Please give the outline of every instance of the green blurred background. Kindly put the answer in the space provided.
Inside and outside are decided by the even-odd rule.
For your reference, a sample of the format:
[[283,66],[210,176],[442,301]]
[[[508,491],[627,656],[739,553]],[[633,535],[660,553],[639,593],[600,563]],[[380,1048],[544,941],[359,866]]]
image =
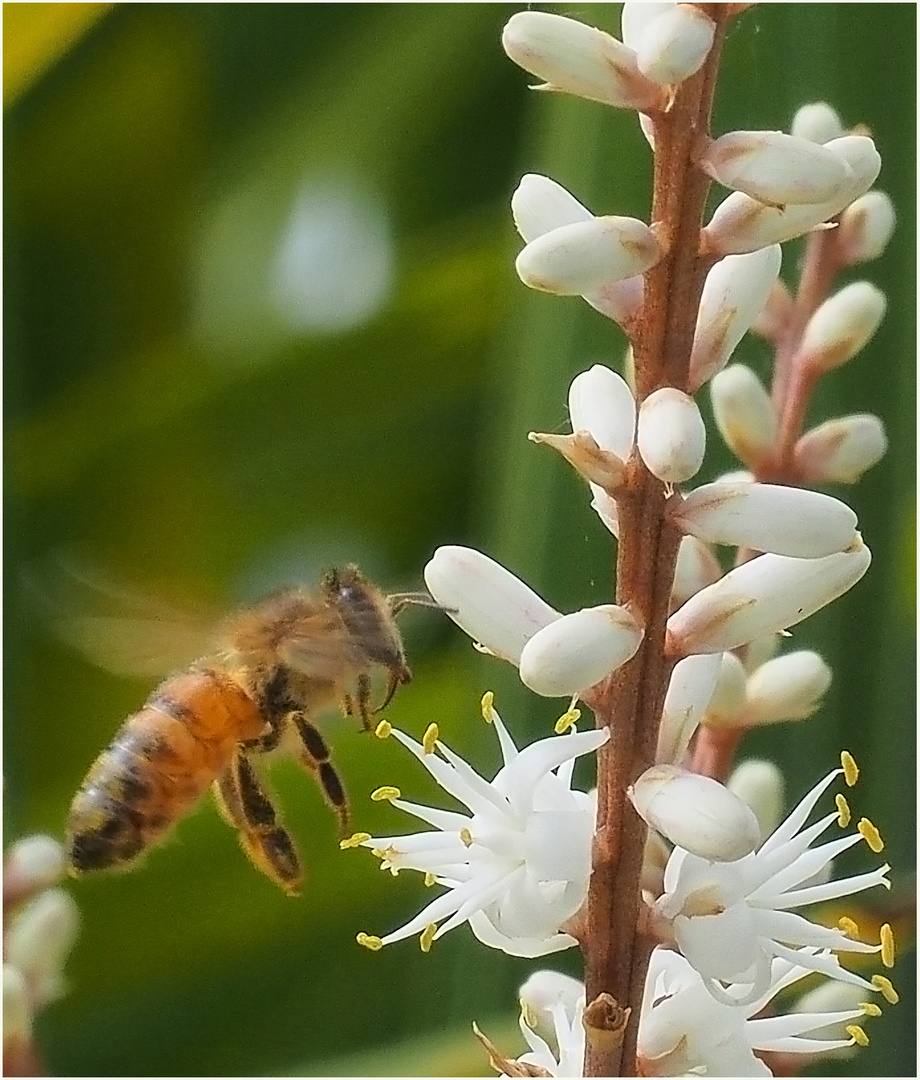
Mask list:
[[[91,761],[151,684],[102,672],[55,638],[19,584],[62,560],[78,560],[163,599],[222,608],[352,559],[390,590],[420,587],[422,565],[440,542],[482,544],[564,610],[610,595],[610,541],[569,471],[525,432],[563,429],[568,380],[593,362],[620,363],[622,336],[581,302],[528,294],[512,273],[517,247],[507,203],[522,171],[548,172],[598,211],[647,215],[650,158],[633,116],[581,101],[535,95],[499,47],[500,28],[516,7],[503,4],[245,4],[21,4],[4,6],[6,558],[5,757],[6,837],[61,829],[70,798]],[[194,814],[133,873],[73,884],[86,923],[69,967],[71,993],[40,1018],[40,1038],[53,1071],[65,1075],[482,1075],[489,1068],[468,1027],[473,1018],[511,1053],[521,1048],[514,1024],[516,988],[538,964],[490,953],[460,928],[423,956],[411,940],[372,955],[353,943],[357,930],[382,934],[404,922],[428,898],[416,876],[391,879],[364,851],[341,853],[317,788],[284,762],[272,782],[308,863],[309,887],[293,901],[251,869],[210,806]],[[855,804],[886,834],[898,905],[910,904],[914,832],[914,325],[915,5],[766,5],[751,8],[729,33],[714,127],[786,128],[797,105],[821,98],[871,128],[885,160],[879,185],[895,198],[900,228],[885,257],[862,272],[887,290],[890,312],[869,349],[821,388],[810,419],[873,410],[887,422],[892,450],[858,487],[845,491],[876,558],[868,577],[851,594],[795,631],[795,647],[819,647],[836,671],[826,706],[811,722],[762,732],[744,748],[782,763],[793,800],[850,748],[864,769]],[[495,769],[497,750],[477,711],[486,688],[518,737],[545,730],[559,706],[526,697],[510,672],[474,652],[443,616],[413,611],[403,622],[416,681],[396,698],[389,719],[417,736],[435,719],[446,741],[484,770]],[[385,782],[424,802],[434,790],[404,752],[331,719],[327,727],[353,800],[356,827],[381,834],[415,827],[367,794]],[[872,1047],[825,1074],[914,1075],[911,957],[894,972],[905,1001],[871,1026]],[[616,31],[619,4],[554,8]],[[705,477],[733,465],[713,437]],[[738,358],[764,368],[759,344],[743,342]],[[574,972],[573,953],[553,961]]]

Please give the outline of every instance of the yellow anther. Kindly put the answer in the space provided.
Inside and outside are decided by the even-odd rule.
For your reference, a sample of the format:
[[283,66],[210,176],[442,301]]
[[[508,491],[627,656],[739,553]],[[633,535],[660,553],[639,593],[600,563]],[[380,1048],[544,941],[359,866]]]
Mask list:
[[371,793],[370,797],[372,801],[388,801],[400,798],[401,794],[400,790],[394,786],[385,785],[376,789]]
[[851,820],[851,811],[847,801],[843,794],[838,793],[835,798],[835,802],[838,810],[838,817],[837,822],[840,827],[844,828],[848,826]]
[[848,1025],[845,1029],[848,1035],[853,1039],[855,1043],[861,1047],[865,1047],[869,1045],[869,1040],[864,1030],[858,1025]]
[[492,724],[494,719],[494,692],[488,691],[482,696],[481,703],[481,711],[484,721],[488,724]]
[[372,855],[377,858],[382,860],[387,858],[387,851],[383,849],[371,849]]
[[863,817],[857,825],[857,829],[860,834],[874,853],[880,853],[884,848],[884,843],[878,830],[868,818]]
[[436,723],[431,723],[427,728],[423,736],[422,744],[425,754],[431,754],[434,750],[439,737],[439,729]]
[[468,828],[465,827],[460,829],[459,835],[463,844],[468,848],[473,845],[473,836]]
[[540,1024],[539,1018],[530,1005],[522,998],[520,1002],[521,1017],[523,1021],[531,1030],[535,1030]]
[[871,982],[875,988],[881,992],[883,996],[888,1003],[893,1005],[899,1003],[899,996],[892,983],[888,978],[879,974],[871,976]]
[[843,769],[845,781],[848,787],[852,787],[856,784],[860,771],[852,755],[848,751],[844,750],[840,754],[841,765]]
[[882,1011],[876,1003],[866,1002],[861,1002],[859,1005],[866,1017],[876,1018],[882,1015]]
[[371,839],[371,835],[363,832],[358,832],[347,838],[340,841],[339,845],[342,850],[354,848],[359,846]]
[[881,955],[881,959],[884,966],[889,969],[893,967],[895,962],[895,942],[893,932],[890,924],[886,923],[880,927]]
[[369,935],[363,932],[359,932],[356,937],[356,942],[371,951],[378,951],[383,947],[383,943],[380,937],[373,935]]
[[381,720],[375,728],[375,736],[381,739],[384,739],[390,736],[392,732],[392,726],[388,720]]
[[431,871],[425,872],[424,883],[426,887],[431,887],[435,884],[436,880],[435,876]]
[[422,952],[426,953],[430,952],[431,946],[438,928],[437,923],[429,923],[420,936],[420,947]]
[[856,922],[851,918],[844,916],[838,920],[838,926],[850,939],[859,939],[859,928]]
[[556,722],[554,728],[556,734],[562,734],[569,730],[581,717],[581,713],[579,709],[575,708],[569,708]]

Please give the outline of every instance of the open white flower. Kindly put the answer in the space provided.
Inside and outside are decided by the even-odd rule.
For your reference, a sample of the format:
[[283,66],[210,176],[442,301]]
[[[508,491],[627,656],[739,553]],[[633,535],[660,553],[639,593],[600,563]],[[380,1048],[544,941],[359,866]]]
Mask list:
[[396,789],[381,788],[378,797],[389,798],[395,806],[435,827],[434,831],[381,838],[358,834],[342,846],[366,846],[381,858],[381,867],[395,873],[404,868],[417,870],[447,890],[399,929],[382,938],[361,934],[357,939],[372,950],[419,933],[423,949],[466,920],[481,942],[516,956],[537,956],[570,947],[576,941],[561,928],[579,910],[587,894],[595,813],[594,796],[571,788],[574,759],[597,749],[609,738],[605,730],[546,737],[518,751],[491,702],[491,693],[483,698],[483,713],[498,734],[504,765],[489,783],[438,739],[435,724],[428,729],[422,745],[386,724],[378,734],[391,734],[417,757],[444,789],[468,808],[469,814],[422,806],[402,800]]
[[[732,1000],[722,1003],[703,991],[701,977],[680,954],[659,947],[653,952],[647,978],[638,1038],[638,1051],[644,1076],[681,1076],[693,1071],[712,1076],[772,1076],[772,1072],[753,1050],[808,1054],[824,1053],[855,1045],[859,1019],[879,1012],[871,1005],[833,1011],[816,1009],[753,1019],[779,992],[812,973],[815,959],[832,968],[838,963],[830,952],[812,949],[790,950],[790,959],[774,959],[769,968],[769,984],[761,995],[744,1005],[737,987],[730,988],[727,996]],[[852,1024],[854,1033],[845,1038],[815,1037],[821,1027]]]
[[[540,1067],[553,1077],[582,1077],[585,1052],[585,1029],[583,1023],[585,996],[583,985],[576,980],[554,971],[536,971],[520,989],[521,1004],[520,1029],[531,1050],[517,1059],[517,1063]],[[547,1027],[550,1041],[542,1037],[541,1031]]]
[[[864,838],[876,852],[882,849],[881,837],[867,819],[862,819],[856,832],[812,848],[812,844],[835,822],[844,825],[849,823],[849,809],[842,795],[837,797],[837,809],[807,828],[804,824],[821,795],[844,769],[837,769],[820,781],[757,850],[734,862],[711,862],[678,847],[673,850],[664,874],[664,893],[654,905],[658,914],[670,922],[678,947],[716,998],[728,1004],[747,1005],[762,996],[770,985],[773,958],[786,959],[840,980],[871,989],[872,984],[828,959],[823,951],[796,953],[796,947],[868,953],[882,949],[850,938],[844,930],[822,927],[790,909],[847,896],[878,885],[889,887],[887,863],[874,871],[819,884],[812,883],[834,858]],[[844,754],[847,777],[855,782],[855,764]]]

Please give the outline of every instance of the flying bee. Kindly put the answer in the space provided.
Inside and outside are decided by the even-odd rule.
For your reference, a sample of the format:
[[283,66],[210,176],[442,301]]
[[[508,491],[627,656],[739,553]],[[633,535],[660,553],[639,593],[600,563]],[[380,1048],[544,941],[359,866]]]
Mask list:
[[[241,846],[255,866],[291,895],[299,894],[303,874],[296,848],[256,774],[253,759],[282,745],[317,779],[325,799],[338,816],[343,836],[349,833],[348,800],[325,739],[313,721],[317,715],[338,702],[347,715],[357,715],[369,731],[372,715],[390,703],[397,689],[411,679],[395,617],[410,603],[437,606],[425,592],[385,595],[351,566],[325,574],[317,591],[283,589],[220,625],[213,650],[183,671],[169,677],[154,690],[140,711],[129,717],[89,771],[73,801],[67,823],[70,868],[73,875],[126,866],[161,839],[210,787],[223,818],[239,832]],[[371,708],[371,673],[380,667],[388,678],[383,704]]]

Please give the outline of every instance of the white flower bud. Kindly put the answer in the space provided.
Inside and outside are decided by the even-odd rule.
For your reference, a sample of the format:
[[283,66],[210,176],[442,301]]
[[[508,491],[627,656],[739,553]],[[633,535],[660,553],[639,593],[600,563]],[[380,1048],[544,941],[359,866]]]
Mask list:
[[650,25],[673,6],[673,0],[665,0],[665,2],[651,2],[628,0],[623,5],[621,11],[621,38],[628,47],[635,51]]
[[806,489],[767,484],[714,482],[697,488],[672,510],[672,519],[681,530],[708,542],[743,547],[806,559],[823,557],[847,549],[856,537],[856,515],[848,506],[831,496]]
[[817,653],[807,650],[800,650],[774,658],[758,667],[749,677],[747,682],[744,720],[747,725],[761,725],[807,718],[819,708],[832,680],[831,669]]
[[503,31],[502,41],[506,54],[523,69],[547,81],[539,89],[563,91],[614,106],[630,108],[654,107],[663,101],[662,89],[639,73],[634,51],[609,34],[572,19],[544,12],[524,11],[512,16]]
[[781,772],[773,762],[757,759],[748,759],[739,764],[733,771],[727,782],[727,787],[751,808],[757,819],[760,827],[761,839],[766,839],[776,828],[782,819],[784,803],[784,780]]
[[62,877],[66,868],[66,856],[62,843],[50,836],[38,834],[23,838],[12,845],[5,858],[4,871],[4,887],[9,890],[14,883],[17,892],[34,892],[54,884]]
[[857,281],[846,286],[823,302],[806,325],[800,348],[814,370],[825,372],[846,363],[866,345],[878,328],[885,313],[887,303],[884,293],[869,281]]
[[635,399],[628,385],[622,377],[607,367],[598,364],[576,376],[570,384],[568,402],[573,431],[587,431],[601,448],[614,454],[625,461],[630,455],[635,437],[636,417]]
[[775,656],[779,650],[782,640],[782,635],[778,633],[766,635],[747,644],[743,651],[743,661],[746,671],[750,673]]
[[693,4],[674,4],[649,23],[635,45],[638,67],[643,75],[664,86],[678,84],[697,72],[704,63],[713,43],[715,28],[714,22]]
[[656,755],[656,763],[678,764],[686,751],[692,737],[706,711],[713,694],[721,666],[721,659],[717,653],[685,657],[675,665],[670,678],[663,708]]
[[621,607],[609,604],[585,609],[563,616],[534,635],[523,648],[520,659],[520,676],[525,685],[538,694],[549,697],[574,695],[593,686],[630,659],[638,649],[644,634],[642,626],[632,613]]
[[499,564],[477,550],[458,546],[445,546],[437,549],[424,571],[425,581],[432,596],[464,631],[496,656],[517,664],[525,644],[535,633],[561,617],[522,581]]
[[751,325],[751,331],[769,341],[775,341],[780,338],[792,315],[794,304],[789,290],[781,280],[777,280],[774,284],[764,308]]
[[751,853],[760,842],[760,829],[754,813],[733,793],[713,779],[666,765],[656,765],[646,771],[626,792],[636,809],[645,822],[679,847],[702,858],[717,862],[735,861]]
[[800,559],[772,554],[761,555],[732,570],[717,582],[691,597],[668,621],[668,651],[671,656],[683,656],[695,653],[731,650],[765,635],[791,627],[828,604],[848,590],[865,574],[872,556],[857,534],[857,540],[848,550],[819,559]]
[[32,1016],[27,985],[23,974],[13,964],[3,963],[3,1037],[4,1057],[8,1049],[27,1045],[31,1039]]
[[691,355],[689,385],[693,392],[724,367],[740,341],[763,309],[777,280],[781,264],[781,247],[777,244],[750,253],[724,257],[709,270],[702,293]]
[[684,535],[680,541],[671,593],[671,602],[674,607],[679,606],[697,592],[716,581],[722,576],[722,569],[718,560],[708,545],[691,535]]
[[852,171],[852,184],[836,198],[819,204],[788,205],[782,208],[767,205],[741,192],[734,192],[717,207],[709,223],[703,231],[703,248],[713,254],[729,254],[753,251],[775,243],[781,243],[802,235],[838,214],[871,187],[880,171],[881,160],[871,139],[866,136],[846,136],[829,142],[824,149],[837,153]]
[[720,657],[720,665],[716,683],[703,722],[708,727],[735,727],[745,706],[747,674],[742,663],[733,653],[724,652],[716,655]]
[[896,214],[890,197],[881,191],[871,190],[849,205],[841,215],[838,234],[838,245],[846,265],[856,265],[880,257],[892,236],[896,222]]
[[79,924],[79,914],[76,903],[69,894],[60,889],[51,889],[42,893],[16,912],[5,937],[6,959],[21,971],[31,991],[34,1004],[38,1006],[59,997],[63,990],[63,965],[76,940]]
[[831,483],[854,483],[884,456],[888,443],[883,422],[873,414],[854,414],[830,420],[805,433],[798,441],[795,448],[795,462],[803,478],[810,482]]
[[799,108],[792,121],[791,132],[793,136],[819,144],[824,144],[845,134],[839,114],[826,102],[809,103]]
[[744,365],[734,364],[715,375],[711,383],[711,398],[716,424],[726,444],[743,462],[754,467],[770,453],[775,443],[778,429],[777,419],[768,393],[755,373]]
[[537,290],[562,295],[582,295],[596,292],[610,283],[642,274],[661,259],[663,251],[653,231],[641,221],[626,217],[609,216],[595,218],[556,228],[528,243],[516,259],[516,270],[524,284]]
[[663,387],[649,395],[640,405],[637,430],[637,444],[643,460],[654,476],[667,483],[676,484],[690,479],[700,469],[705,453],[705,426],[695,400],[675,387]]

